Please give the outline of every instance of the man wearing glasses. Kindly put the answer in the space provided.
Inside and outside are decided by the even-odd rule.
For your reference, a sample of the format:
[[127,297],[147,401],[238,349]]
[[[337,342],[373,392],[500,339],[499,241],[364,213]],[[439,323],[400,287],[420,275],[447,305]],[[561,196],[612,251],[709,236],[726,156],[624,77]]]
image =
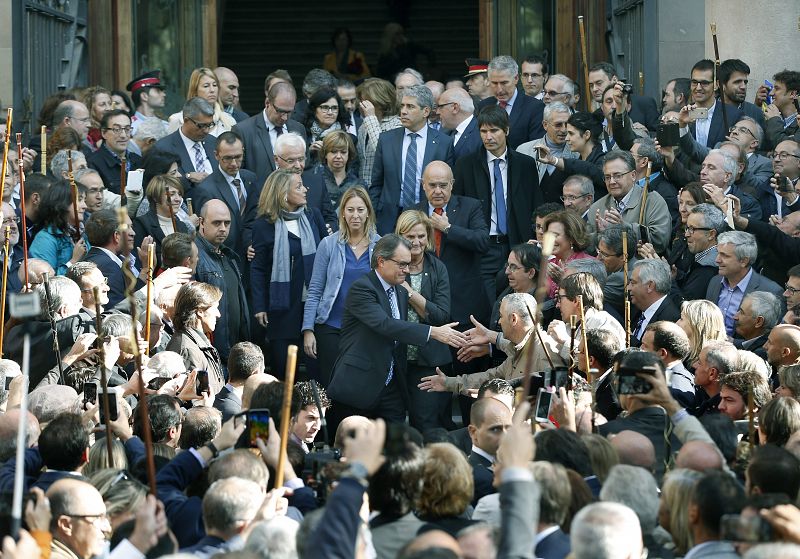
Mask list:
[[[81,150],[85,155],[89,155],[93,151],[86,142],[87,135],[91,124],[91,117],[88,108],[83,103],[73,100],[65,100],[58,106],[53,114],[54,131],[63,127],[71,127],[77,132],[83,143]],[[38,166],[33,167],[38,169]]]
[[[712,148],[720,142],[724,141],[726,133],[722,111],[726,112],[728,124],[737,122],[743,114],[739,109],[731,105],[723,105],[717,101],[715,96],[714,71],[714,62],[705,58],[697,63],[692,67],[690,84],[693,104],[690,108],[703,108],[708,110],[707,118],[695,119],[688,127],[689,131],[698,143],[707,147]],[[682,125],[681,132],[683,133],[686,128]]]
[[184,198],[193,198],[193,188],[218,168],[218,164],[214,154],[216,146],[216,137],[208,135],[215,125],[214,116],[214,109],[205,99],[194,97],[186,102],[183,107],[183,123],[179,129],[158,141],[153,148],[158,150],[170,152],[178,155],[180,161],[179,170],[184,188]]
[[243,168],[255,174],[259,181],[263,182],[269,174],[277,168],[273,151],[277,140],[283,133],[294,132],[305,138],[305,127],[300,123],[290,119],[296,103],[296,91],[291,84],[284,82],[276,82],[265,93],[265,110],[237,124],[233,129],[241,137],[244,144],[245,154]]
[[14,210],[9,203],[5,202],[2,205],[2,227],[0,227],[0,246],[4,247],[6,239],[6,227],[9,231],[9,255],[8,260],[7,293],[16,293],[21,291],[22,285],[17,273],[21,266],[23,259],[23,253],[21,245],[18,245],[20,237],[19,229],[20,219],[16,214]]
[[87,157],[87,162],[89,166],[97,171],[109,191],[115,194],[120,194],[123,160],[125,167],[125,172],[139,168],[142,160],[141,156],[128,151],[127,147],[131,136],[131,119],[125,111],[119,110],[113,110],[104,114],[100,124],[103,141],[102,145],[98,150]]
[[554,102],[559,102],[563,103],[569,107],[571,113],[575,111],[575,107],[578,97],[575,93],[575,82],[568,77],[562,74],[554,74],[549,77],[542,89],[542,101],[547,105]]
[[756,191],[762,208],[762,214],[764,219],[774,215],[781,219],[794,212],[800,210],[800,196],[798,192],[800,172],[800,144],[793,140],[785,140],[777,145],[772,156],[772,170],[775,174],[763,180],[759,183]]

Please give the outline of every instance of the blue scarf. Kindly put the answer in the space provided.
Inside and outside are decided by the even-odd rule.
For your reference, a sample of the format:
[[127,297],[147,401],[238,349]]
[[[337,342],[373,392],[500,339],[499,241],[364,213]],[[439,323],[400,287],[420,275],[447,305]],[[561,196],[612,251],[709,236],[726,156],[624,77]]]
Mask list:
[[272,268],[270,283],[270,311],[281,311],[288,310],[290,305],[291,283],[294,259],[291,254],[288,228],[285,221],[298,220],[304,275],[304,287],[308,286],[311,278],[316,249],[316,239],[303,207],[293,212],[281,210],[281,216],[275,223],[275,231]]

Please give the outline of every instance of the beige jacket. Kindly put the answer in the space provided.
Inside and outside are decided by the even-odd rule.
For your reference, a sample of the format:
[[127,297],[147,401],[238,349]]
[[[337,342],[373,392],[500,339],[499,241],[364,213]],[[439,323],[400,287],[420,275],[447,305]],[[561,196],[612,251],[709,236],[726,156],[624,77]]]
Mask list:
[[[538,371],[549,370],[550,366],[542,346],[535,334],[530,336],[521,350],[517,350],[514,343],[501,336],[498,347],[508,356],[501,365],[482,372],[445,378],[445,387],[447,391],[458,393],[465,392],[469,389],[478,389],[485,381],[495,378],[501,378],[508,380],[523,377],[527,368],[531,373]],[[553,340],[545,333],[540,331],[555,366],[560,366],[566,363],[559,356]]]

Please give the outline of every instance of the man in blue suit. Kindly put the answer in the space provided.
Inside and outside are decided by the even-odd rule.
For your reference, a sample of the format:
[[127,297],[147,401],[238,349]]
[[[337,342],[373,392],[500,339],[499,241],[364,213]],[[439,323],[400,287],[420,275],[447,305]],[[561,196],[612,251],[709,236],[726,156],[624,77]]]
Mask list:
[[427,118],[433,109],[434,101],[430,90],[424,85],[407,87],[402,98],[400,112],[402,127],[382,133],[378,142],[369,193],[377,215],[377,229],[381,236],[393,231],[397,218],[403,210],[412,209],[424,198],[421,187],[422,172],[427,164],[435,160],[441,160],[452,166],[454,162],[453,143],[452,138],[427,126]]
[[474,115],[475,107],[471,96],[462,88],[452,88],[445,91],[439,96],[437,110],[443,128],[452,136],[454,144],[454,156],[456,161],[462,157],[473,153],[483,146],[477,126],[477,120]]
[[697,119],[689,125],[690,132],[697,142],[710,148],[725,140],[728,131],[725,125],[732,126],[744,115],[739,109],[731,105],[724,105],[715,98],[714,69],[714,62],[705,58],[694,65],[691,72],[691,90],[694,107],[708,109],[708,117],[703,119]]
[[542,126],[544,103],[537,99],[525,95],[517,89],[519,78],[519,69],[515,60],[509,56],[502,55],[496,57],[489,63],[488,72],[490,87],[495,95],[480,102],[478,106],[478,112],[487,106],[497,105],[504,109],[509,116],[510,128],[507,138],[508,145],[513,151],[522,143],[543,137],[545,132]]
[[179,157],[179,170],[184,189],[184,198],[191,198],[195,186],[217,169],[218,165],[214,155],[214,150],[216,146],[216,138],[208,134],[214,126],[214,109],[205,99],[194,97],[186,102],[183,107],[183,123],[178,130],[156,142],[153,149],[170,152]]

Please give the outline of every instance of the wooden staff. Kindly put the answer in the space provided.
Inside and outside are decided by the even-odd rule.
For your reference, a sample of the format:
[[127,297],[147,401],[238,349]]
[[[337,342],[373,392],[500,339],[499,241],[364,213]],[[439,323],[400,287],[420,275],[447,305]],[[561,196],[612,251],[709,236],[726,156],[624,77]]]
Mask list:
[[713,78],[714,86],[717,90],[721,100],[722,105],[721,110],[722,113],[724,130],[728,131],[729,127],[727,114],[725,108],[726,103],[724,91],[721,83],[718,83],[717,78],[720,65],[720,57],[717,36],[716,23],[712,22],[710,25],[712,36],[715,57],[714,66],[714,74]]
[[178,232],[176,221],[176,217],[172,206],[170,193],[168,188],[166,193],[167,199],[167,203],[169,210],[170,217],[172,224],[173,228],[173,232]]
[[41,173],[46,176],[47,173],[47,126],[41,126],[41,158],[40,156]]
[[628,296],[628,284],[629,280],[628,259],[628,244],[627,231],[623,230],[622,233],[623,259],[623,275],[624,285],[623,289],[624,305],[624,323],[626,335],[626,347],[630,347],[631,343],[631,315],[630,300]]
[[103,408],[104,417],[106,418],[105,425],[105,433],[107,454],[108,456],[107,467],[114,468],[113,445],[112,433],[110,423],[110,412],[109,395],[107,391],[107,377],[105,367],[105,355],[104,342],[101,337],[102,333],[102,309],[99,301],[100,295],[99,287],[95,286],[93,291],[95,310],[95,326],[97,337],[96,342],[96,346],[98,350],[100,377],[101,386],[103,390],[101,398],[101,404]]
[[194,213],[193,211],[192,198],[188,198],[184,199],[186,200],[188,211],[188,215],[193,215]]
[[752,386],[748,388],[748,432],[751,456],[756,444],[756,435],[754,411],[755,406],[754,401],[753,388]]
[[[25,289],[27,290],[30,284],[29,280],[28,261],[27,223],[25,204],[25,178],[22,153],[22,134],[17,132],[16,136],[18,151],[19,179],[20,183],[20,189],[21,231],[23,243],[23,260],[25,283]],[[0,188],[0,199],[2,199],[2,188]],[[4,179],[1,184],[4,184]]]
[[152,281],[153,277],[154,259],[154,249],[156,247],[152,243],[147,246],[147,263],[148,269],[146,289],[146,297],[145,326],[145,338],[147,342],[148,354],[150,349],[150,338],[151,328],[150,324],[151,312]]
[[639,78],[640,94],[644,96],[644,74],[641,70],[639,73]]
[[580,318],[582,341],[585,363],[587,374],[587,381],[592,382],[590,371],[590,358],[588,350],[588,343],[586,335],[586,327],[584,305],[582,295],[578,295],[579,312]]
[[73,240],[77,243],[80,239],[80,225],[81,223],[78,208],[78,197],[79,197],[77,185],[74,178],[72,157],[71,154],[71,150],[67,150],[68,160],[68,175],[71,191],[71,199],[75,224],[75,231],[73,235]]
[[4,139],[3,156],[0,174],[1,174],[0,181],[0,200],[2,200],[5,186],[5,180],[7,173],[8,154],[10,143],[10,137],[12,126],[12,119],[13,109],[8,107],[7,112],[7,119],[5,135]]
[[587,111],[592,112],[592,97],[589,79],[589,72],[586,37],[584,23],[584,18],[581,14],[578,19],[582,55],[584,72],[585,86],[585,92]]
[[[570,357],[569,372],[570,378],[574,373],[576,362],[574,355],[574,351],[575,341],[577,329],[577,316],[573,314],[570,317]],[[588,378],[588,371],[587,376]]]
[[0,359],[3,355],[4,334],[5,324],[6,294],[7,288],[7,279],[8,265],[10,246],[10,227],[6,225],[5,230],[4,252],[3,259],[2,288],[2,292],[0,295]]
[[127,170],[127,162],[124,152],[121,157],[120,196],[120,206],[126,206],[127,202],[126,196]]
[[648,162],[645,179],[645,183],[643,189],[641,200],[639,216],[639,221],[640,227],[645,227],[644,222],[646,205],[650,183],[650,179],[652,167],[652,164],[649,160]]
[[[131,270],[129,260],[130,253],[127,248],[123,255],[123,262],[122,269],[126,279],[126,296],[130,303],[131,322],[132,326],[131,343],[135,366],[139,376],[138,389],[138,403],[146,453],[146,469],[149,483],[150,493],[155,496],[157,494],[156,475],[152,445],[152,437],[145,386],[143,378],[142,365],[142,358],[138,345],[139,337],[135,326],[137,314],[136,300],[133,290],[136,280]],[[119,230],[121,234],[126,234],[127,230],[126,218],[127,214],[126,209],[122,207],[118,209]]]
[[287,457],[287,450],[289,426],[291,422],[291,403],[295,373],[298,347],[295,345],[289,345],[287,352],[287,361],[285,373],[285,384],[281,414],[280,439],[279,459],[276,472],[275,488],[283,487],[284,477],[284,467]]

